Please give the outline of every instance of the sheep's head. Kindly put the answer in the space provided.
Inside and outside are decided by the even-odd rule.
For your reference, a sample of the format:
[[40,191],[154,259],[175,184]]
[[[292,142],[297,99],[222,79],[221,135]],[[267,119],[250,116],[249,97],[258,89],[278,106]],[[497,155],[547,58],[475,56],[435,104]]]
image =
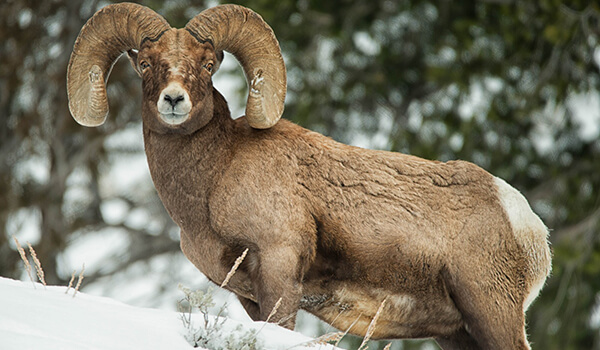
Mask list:
[[129,50],[128,54],[132,65],[142,80],[143,97],[142,102],[142,115],[146,126],[155,131],[163,133],[172,132],[179,132],[188,133],[197,130],[206,124],[213,115],[212,84],[211,78],[218,68],[223,56],[222,51],[216,51],[210,42],[199,43],[186,29],[169,29],[155,41],[147,40],[141,44],[139,51]]
[[155,131],[163,133],[172,132],[190,133],[204,126],[213,116],[212,76],[218,68],[223,57],[222,51],[231,52],[242,65],[250,86],[246,110],[247,121],[253,128],[268,128],[274,125],[281,116],[286,89],[286,77],[285,68],[278,44],[271,29],[259,15],[248,9],[237,5],[222,5],[204,11],[191,19],[183,29],[172,29],[163,18],[148,8],[133,3],[120,3],[105,7],[94,15],[82,29],[75,43],[67,74],[67,83],[70,111],[76,121],[85,126],[98,126],[104,123],[108,112],[108,104],[105,84],[113,64],[122,53],[127,52],[134,68],[142,80],[143,97],[142,112],[145,125]]

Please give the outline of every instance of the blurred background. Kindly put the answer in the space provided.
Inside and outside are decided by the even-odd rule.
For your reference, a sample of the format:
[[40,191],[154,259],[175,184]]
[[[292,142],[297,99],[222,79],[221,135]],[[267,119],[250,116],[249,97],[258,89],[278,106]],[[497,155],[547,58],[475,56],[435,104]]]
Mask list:
[[[288,71],[288,93],[284,117],[340,141],[363,147],[397,151],[437,160],[464,159],[475,163],[520,189],[549,228],[554,255],[552,276],[528,314],[528,330],[534,349],[600,349],[600,2],[587,0],[562,2],[558,0],[416,1],[366,0],[338,1],[304,0],[251,0],[238,2],[255,10],[272,26],[281,44]],[[68,112],[65,77],[67,63],[75,38],[87,18],[111,1],[31,0],[3,0],[0,13],[0,276],[27,279],[11,236],[34,245],[45,271],[48,284],[66,284],[74,270],[86,269],[82,291],[112,297],[140,306],[174,308],[183,295],[176,289],[179,282],[191,288],[205,288],[208,282],[183,256],[179,249],[179,232],[162,207],[151,182],[143,150],[140,113],[141,83],[125,59],[118,60],[107,85],[111,110],[106,124],[98,129],[84,128],[75,123]],[[227,97],[234,117],[243,113],[247,83],[234,58],[228,56],[216,77],[216,87]],[[164,16],[175,27],[182,27],[193,16],[218,1],[147,1],[140,1]],[[328,327],[303,314],[298,328],[310,335],[321,335]],[[391,349],[437,349],[432,341],[395,341]],[[232,295],[217,290],[218,298],[230,304],[230,315],[245,317]],[[356,350],[360,339],[347,339],[344,347]],[[370,345],[372,349],[383,348],[384,343]]]

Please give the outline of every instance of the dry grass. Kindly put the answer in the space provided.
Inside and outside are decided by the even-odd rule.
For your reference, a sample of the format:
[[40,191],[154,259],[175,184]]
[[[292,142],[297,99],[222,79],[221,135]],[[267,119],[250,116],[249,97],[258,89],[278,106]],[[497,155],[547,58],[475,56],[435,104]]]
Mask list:
[[225,280],[222,283],[220,287],[223,288],[227,285],[231,278],[235,273],[240,265],[243,261],[247,254],[249,249],[247,248],[246,248],[239,258],[237,258],[234,264],[231,269],[226,276]]
[[359,315],[355,320],[345,331],[342,336],[342,337],[333,345],[337,347],[339,344],[341,340],[345,336],[349,333],[349,332],[359,320],[362,316],[362,314],[359,314]]
[[280,297],[274,306],[272,310],[265,321],[265,323],[269,321],[275,314],[278,310],[281,304],[282,300]]
[[377,323],[377,321],[384,307],[387,300],[387,298],[382,301],[382,302],[377,311],[371,322],[363,339],[363,341],[358,349],[359,350],[364,350],[368,349],[368,348],[367,344],[375,330]]
[[39,280],[44,285],[44,289],[48,285],[46,284],[44,272],[42,268],[40,260],[37,258],[37,254],[32,246],[28,241],[27,243],[28,247],[33,260],[35,264],[36,272]]
[[[362,313],[356,319],[346,330],[345,332],[337,332],[327,333],[309,342],[302,344],[304,346],[312,346],[332,344],[336,347],[338,347],[341,341],[349,332],[360,319],[362,317]],[[375,330],[377,323],[377,321],[386,303],[387,299],[384,299],[382,302],[370,324],[360,346],[357,350],[367,350],[368,348],[367,344]],[[388,343],[383,350],[390,350],[393,343]]]
[[[37,256],[37,254],[31,244],[27,242],[30,254],[34,262],[37,276],[39,280],[44,286],[45,289],[47,285],[45,279],[45,275],[40,261]],[[24,262],[25,268],[35,289],[35,281],[32,272],[32,267],[27,256],[26,252],[20,244],[17,238],[13,235],[13,239],[16,245],[18,251],[23,262]],[[85,265],[83,265],[80,274],[79,274],[77,283],[74,289],[73,298],[77,294],[84,278],[83,274],[85,269]],[[67,288],[64,294],[68,294],[69,290],[72,288],[75,277],[75,269],[72,274]]]
[[73,282],[75,278],[75,276],[76,270],[73,270],[70,280],[68,284],[68,286],[65,292],[65,294],[68,294],[68,292],[72,287]]
[[345,335],[345,333],[343,332],[331,332],[333,333],[328,333],[321,336],[303,345],[308,346],[325,345],[333,343],[338,344]]
[[12,237],[16,244],[17,249],[23,262],[24,262],[25,268],[34,287],[35,289],[35,283],[34,279],[32,275],[32,269],[29,261],[26,255],[25,251],[20,244],[17,238],[13,235]]
[[74,291],[73,298],[74,298],[77,293],[78,292],[84,277],[83,274],[85,270],[85,264],[83,264],[82,267],[82,269],[78,277],[78,280]]

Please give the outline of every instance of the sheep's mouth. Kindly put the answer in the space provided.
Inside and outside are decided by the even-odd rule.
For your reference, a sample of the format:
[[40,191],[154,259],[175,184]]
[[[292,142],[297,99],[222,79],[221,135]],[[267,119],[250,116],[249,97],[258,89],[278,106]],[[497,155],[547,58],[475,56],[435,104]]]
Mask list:
[[172,112],[168,113],[159,113],[160,115],[161,120],[167,124],[172,125],[179,125],[183,123],[188,120],[189,116],[189,113],[179,113]]

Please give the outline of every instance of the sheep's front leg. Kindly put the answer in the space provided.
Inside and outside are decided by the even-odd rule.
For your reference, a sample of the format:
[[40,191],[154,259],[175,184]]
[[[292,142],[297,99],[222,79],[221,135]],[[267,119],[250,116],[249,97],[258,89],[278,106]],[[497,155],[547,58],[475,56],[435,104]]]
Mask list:
[[299,254],[292,247],[271,247],[260,251],[260,263],[254,283],[254,288],[258,302],[260,317],[261,320],[276,323],[289,329],[294,329],[296,315],[299,307],[299,303],[302,293],[302,283],[301,285],[303,267],[300,264]]
[[250,318],[254,321],[260,321],[260,310],[259,305],[255,302],[242,296],[238,295],[238,299]]

